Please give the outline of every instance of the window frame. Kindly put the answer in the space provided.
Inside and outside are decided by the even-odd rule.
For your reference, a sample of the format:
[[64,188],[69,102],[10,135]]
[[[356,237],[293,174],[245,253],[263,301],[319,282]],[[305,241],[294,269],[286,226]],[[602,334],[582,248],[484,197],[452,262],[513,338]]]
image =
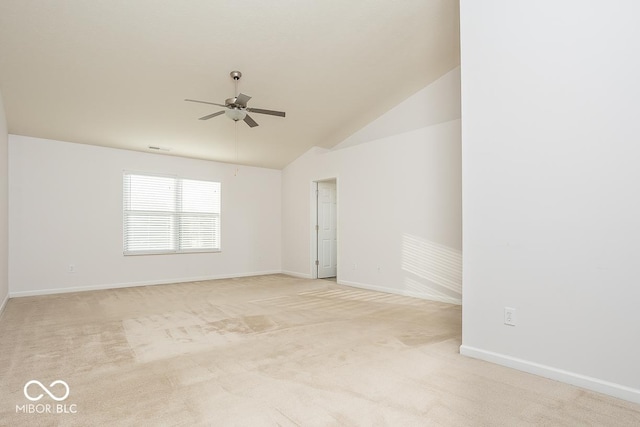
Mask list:
[[[219,181],[187,178],[182,176],[149,172],[123,170],[122,177],[122,232],[123,256],[183,254],[196,253],[222,253],[222,183]],[[149,211],[139,210],[143,215],[158,216],[167,215],[172,223],[172,229],[168,241],[173,241],[173,249],[147,250],[127,250],[127,217],[137,210],[127,210],[127,192],[126,188],[127,182],[127,176],[144,176],[169,179],[174,180],[175,186],[173,190],[173,197],[175,201],[174,209],[167,211]],[[194,217],[199,216],[211,218],[218,223],[216,228],[214,224],[213,232],[217,231],[217,248],[192,248],[186,249],[182,248],[181,227],[184,223],[182,219],[188,216]],[[203,182],[217,184],[217,200],[218,212],[205,213],[201,212],[185,212],[181,211],[183,193],[182,188],[183,181]],[[131,203],[130,194],[129,195],[129,203]]]

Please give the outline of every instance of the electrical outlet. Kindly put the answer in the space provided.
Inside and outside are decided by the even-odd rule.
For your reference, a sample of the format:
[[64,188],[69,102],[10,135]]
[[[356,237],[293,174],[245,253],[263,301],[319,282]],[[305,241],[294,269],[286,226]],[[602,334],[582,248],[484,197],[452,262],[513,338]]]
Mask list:
[[512,326],[516,326],[516,308],[506,307],[504,309],[504,324],[507,325]]
[[76,268],[74,264],[69,264],[68,269],[68,273],[74,273],[76,272]]

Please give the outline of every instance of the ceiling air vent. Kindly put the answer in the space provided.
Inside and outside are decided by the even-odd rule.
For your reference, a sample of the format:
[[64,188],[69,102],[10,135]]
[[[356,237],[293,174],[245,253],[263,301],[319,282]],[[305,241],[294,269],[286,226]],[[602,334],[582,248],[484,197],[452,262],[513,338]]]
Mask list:
[[148,146],[148,147],[150,150],[159,151],[169,152],[170,150],[169,148],[157,146]]

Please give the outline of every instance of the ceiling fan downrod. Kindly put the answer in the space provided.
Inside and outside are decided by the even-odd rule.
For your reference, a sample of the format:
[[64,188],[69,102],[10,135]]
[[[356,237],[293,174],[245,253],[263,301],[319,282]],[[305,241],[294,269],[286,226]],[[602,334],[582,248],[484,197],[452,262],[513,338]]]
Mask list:
[[237,71],[234,71],[230,72],[230,76],[231,76],[235,83],[235,89],[234,98],[238,96],[239,92],[238,91],[238,82],[242,75],[242,73],[241,72],[236,70]]

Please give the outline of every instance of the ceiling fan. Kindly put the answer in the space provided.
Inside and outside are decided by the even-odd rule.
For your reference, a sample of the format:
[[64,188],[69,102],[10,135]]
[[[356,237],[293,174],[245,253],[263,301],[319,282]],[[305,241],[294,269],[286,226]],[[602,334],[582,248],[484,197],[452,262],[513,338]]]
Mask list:
[[276,116],[285,117],[285,112],[255,108],[251,108],[247,107],[247,103],[251,98],[250,96],[237,92],[238,81],[243,74],[239,71],[233,71],[229,74],[235,82],[235,93],[239,93],[235,97],[226,99],[225,104],[221,104],[212,102],[189,99],[185,99],[185,101],[214,105],[225,108],[225,109],[199,118],[199,120],[207,120],[223,114],[235,121],[244,120],[245,123],[251,127],[258,126],[258,123],[247,114],[249,112]]

